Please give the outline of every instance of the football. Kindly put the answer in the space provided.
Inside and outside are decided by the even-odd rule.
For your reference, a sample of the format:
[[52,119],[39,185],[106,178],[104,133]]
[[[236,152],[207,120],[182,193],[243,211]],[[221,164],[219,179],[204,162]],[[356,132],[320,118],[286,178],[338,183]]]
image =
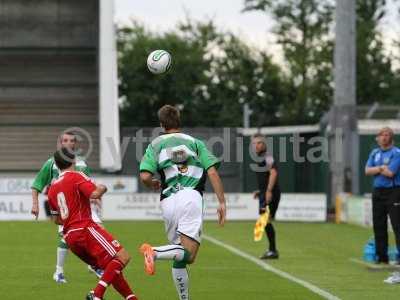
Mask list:
[[148,55],[147,62],[147,66],[150,71],[151,72],[155,74],[161,74],[166,72],[170,69],[172,61],[172,57],[171,56],[167,51],[163,50],[156,50],[152,52]]

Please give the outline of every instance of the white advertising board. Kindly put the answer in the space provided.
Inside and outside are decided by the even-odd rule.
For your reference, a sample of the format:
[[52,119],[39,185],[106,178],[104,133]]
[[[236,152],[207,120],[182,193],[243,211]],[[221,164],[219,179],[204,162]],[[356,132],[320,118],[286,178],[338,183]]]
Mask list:
[[[160,207],[159,194],[147,193],[112,192],[105,195],[103,199],[102,210],[102,219],[106,221],[109,220],[162,220]],[[317,222],[326,220],[326,199],[325,195],[313,194],[283,194],[276,217],[279,221],[294,221]],[[0,196],[0,220],[34,220],[29,211],[31,210],[31,193],[19,194],[2,193]],[[256,220],[258,216],[258,201],[253,199],[252,194],[244,193],[226,193],[227,209],[227,220]],[[206,220],[217,220],[217,212],[218,202],[214,194],[204,194],[204,201],[205,213],[204,215]],[[45,219],[44,208],[44,196],[40,196],[40,220]]]
[[290,221],[313,222],[322,222],[326,221],[327,217],[327,201],[325,194],[282,194],[281,200],[276,215],[276,220],[283,221]]
[[[102,213],[103,220],[128,220],[132,219],[139,220],[161,220],[161,214],[159,194],[149,193],[123,193],[119,194],[106,195],[103,200]],[[258,208],[258,202],[252,199],[252,194],[226,194],[226,199],[228,210],[227,218],[233,220],[254,220],[257,218]],[[213,194],[205,194],[204,197],[205,212],[204,216],[206,220],[217,220],[217,212],[218,202],[216,198]]]
[[[138,182],[137,177],[131,176],[96,176],[96,175],[92,177],[96,183],[100,183],[106,185],[108,189],[108,193],[127,193],[125,192],[133,193],[137,192],[138,186]],[[13,194],[21,194],[30,193],[32,184],[34,180],[33,176],[29,177],[27,176],[23,177],[15,176],[13,177],[0,177],[0,194],[8,193]]]
[[17,177],[0,177],[0,194],[6,193],[15,194],[19,194],[30,193],[31,191],[31,187],[34,180],[34,177],[19,177],[15,176]]
[[138,189],[138,182],[137,177],[131,176],[94,176],[93,179],[94,179],[96,183],[103,184],[108,188],[108,194],[123,193],[136,193]]
[[[30,213],[32,206],[32,200],[30,192],[29,194],[0,194],[0,221],[14,220],[17,221],[30,221],[34,220],[34,216]],[[39,214],[39,220],[43,220],[46,219],[44,207],[44,197],[39,197],[40,202],[39,205],[40,209]]]
[[348,223],[355,224],[363,226],[371,227],[373,225],[372,218],[372,201],[371,197],[362,196],[346,194],[342,194],[339,196],[340,201],[336,204],[341,206],[340,207],[336,207],[336,211],[340,213],[338,220]]

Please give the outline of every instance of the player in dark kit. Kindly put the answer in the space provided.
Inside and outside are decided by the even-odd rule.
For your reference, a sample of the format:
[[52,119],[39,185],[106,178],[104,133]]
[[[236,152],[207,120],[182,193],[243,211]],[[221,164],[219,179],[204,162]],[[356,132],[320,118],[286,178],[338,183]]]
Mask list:
[[264,259],[278,259],[279,255],[276,246],[276,241],[275,230],[271,222],[274,218],[280,201],[281,193],[278,181],[278,171],[277,166],[272,155],[268,154],[265,139],[262,135],[253,135],[252,144],[254,149],[258,157],[256,173],[259,191],[254,192],[254,198],[258,198],[259,202],[259,214],[263,214],[266,210],[267,205],[269,207],[270,215],[269,221],[264,229],[269,242],[269,249],[259,258]]
[[60,171],[60,175],[51,186],[48,193],[49,204],[53,218],[56,224],[63,225],[63,233],[67,244],[73,253],[86,263],[104,270],[104,274],[100,279],[95,289],[88,294],[86,300],[101,300],[107,288],[110,284],[126,299],[137,300],[122,273],[122,271],[128,263],[130,259],[130,255],[119,243],[113,236],[93,221],[91,216],[90,199],[95,199],[100,200],[107,189],[104,185],[95,185],[92,180],[82,173],[74,171],[75,155],[66,148],[62,148],[54,153],[54,160]]

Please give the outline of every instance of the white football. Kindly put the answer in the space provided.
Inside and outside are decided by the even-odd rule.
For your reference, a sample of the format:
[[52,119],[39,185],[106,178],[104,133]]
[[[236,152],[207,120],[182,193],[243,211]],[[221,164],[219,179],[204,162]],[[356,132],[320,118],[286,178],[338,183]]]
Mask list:
[[170,69],[172,61],[172,57],[171,56],[167,51],[163,50],[156,50],[152,52],[151,52],[147,59],[147,64],[148,68],[152,73],[157,74],[161,74],[166,72]]

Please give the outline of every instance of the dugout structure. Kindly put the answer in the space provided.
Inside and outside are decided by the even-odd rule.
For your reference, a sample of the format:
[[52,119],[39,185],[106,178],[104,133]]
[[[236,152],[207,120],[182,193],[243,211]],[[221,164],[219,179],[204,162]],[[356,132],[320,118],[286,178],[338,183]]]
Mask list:
[[[0,0],[0,143],[0,171],[36,171],[55,149],[57,135],[66,128],[77,127],[90,134],[93,150],[88,160],[90,166],[95,170],[118,170],[121,164],[118,155],[110,155],[110,151],[119,154],[119,124],[117,90],[117,77],[115,35],[113,20],[113,1],[107,0]],[[86,147],[88,142],[83,139],[82,143]],[[108,146],[114,140],[113,147]]]

